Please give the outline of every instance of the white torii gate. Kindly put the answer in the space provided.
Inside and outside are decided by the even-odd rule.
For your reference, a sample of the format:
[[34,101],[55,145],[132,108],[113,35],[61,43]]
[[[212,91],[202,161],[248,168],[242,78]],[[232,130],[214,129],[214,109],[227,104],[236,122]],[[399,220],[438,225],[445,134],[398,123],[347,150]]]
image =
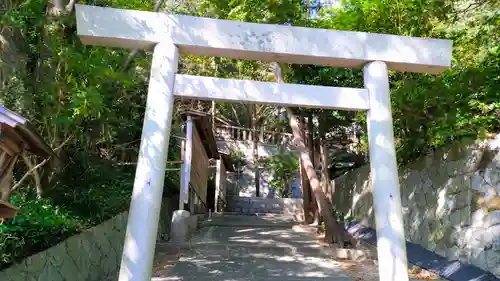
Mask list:
[[[332,109],[368,111],[369,151],[377,235],[377,245],[380,281],[408,281],[406,251],[394,140],[388,76],[388,69],[399,71],[438,73],[451,66],[452,41],[444,40],[366,33],[259,24],[148,12],[76,5],[77,29],[82,42],[86,44],[138,49],[154,49],[143,130],[119,278],[120,281],[150,281],[151,275],[163,186],[174,100],[175,96],[198,99],[234,101]],[[242,59],[355,68],[364,67],[364,89],[344,88],[275,83],[193,76],[176,74],[180,51],[198,55],[228,57]]]

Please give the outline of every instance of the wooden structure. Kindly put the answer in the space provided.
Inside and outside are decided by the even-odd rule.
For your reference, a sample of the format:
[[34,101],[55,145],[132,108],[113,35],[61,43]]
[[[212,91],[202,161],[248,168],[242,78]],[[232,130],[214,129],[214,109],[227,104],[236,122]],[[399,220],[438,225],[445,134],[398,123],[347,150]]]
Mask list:
[[0,218],[10,218],[14,216],[16,212],[15,207],[9,204],[8,200],[11,194],[11,189],[13,178],[13,169],[16,162],[20,155],[25,151],[35,154],[44,158],[55,156],[54,152],[38,133],[34,129],[27,119],[1,105],[0,106]]
[[212,128],[212,123],[211,116],[201,112],[193,111],[184,111],[180,113],[185,121],[185,137],[182,154],[183,163],[181,166],[181,187],[179,199],[179,210],[188,209],[192,213],[206,213],[208,210],[207,202],[209,169],[209,159],[214,158],[219,158],[219,154],[217,150],[217,146]]
[[17,208],[7,202],[0,200],[0,219],[11,218],[15,217],[15,216],[17,212]]
[[235,171],[234,169],[230,155],[219,152],[220,158],[216,162],[216,167],[215,190],[215,212],[223,212],[226,206],[227,202],[227,196],[226,198],[227,190],[227,172]]

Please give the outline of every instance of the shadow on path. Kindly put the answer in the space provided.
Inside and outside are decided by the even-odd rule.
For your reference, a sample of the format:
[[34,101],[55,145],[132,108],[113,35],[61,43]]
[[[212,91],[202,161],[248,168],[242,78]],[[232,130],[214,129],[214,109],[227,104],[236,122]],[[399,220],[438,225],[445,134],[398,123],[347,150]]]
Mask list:
[[[298,281],[326,280],[333,281],[353,281],[353,279],[332,262],[331,258],[321,252],[318,244],[306,234],[293,231],[293,219],[282,216],[268,217],[227,215],[207,222],[190,242],[190,248],[174,267],[164,276],[152,278],[156,281],[172,281],[176,280],[191,281],[219,280],[224,281],[248,281],[252,280],[273,281],[283,280]],[[216,222],[220,222],[221,226]]]

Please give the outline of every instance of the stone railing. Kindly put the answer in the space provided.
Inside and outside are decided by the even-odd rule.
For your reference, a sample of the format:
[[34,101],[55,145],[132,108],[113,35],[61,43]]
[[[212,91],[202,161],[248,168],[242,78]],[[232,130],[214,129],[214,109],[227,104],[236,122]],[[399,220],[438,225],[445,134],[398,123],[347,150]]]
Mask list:
[[215,128],[216,138],[220,140],[253,141],[252,137],[256,134],[259,142],[264,143],[278,145],[289,145],[293,144],[293,135],[289,133],[273,131],[255,130],[247,128],[232,126],[218,126]]

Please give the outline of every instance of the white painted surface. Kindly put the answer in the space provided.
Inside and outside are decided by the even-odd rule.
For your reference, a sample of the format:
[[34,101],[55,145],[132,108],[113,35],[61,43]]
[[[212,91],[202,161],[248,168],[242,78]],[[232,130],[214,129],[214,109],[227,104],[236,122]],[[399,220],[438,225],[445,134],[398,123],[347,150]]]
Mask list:
[[333,109],[352,110],[356,111],[369,109],[369,100],[368,91],[364,89],[317,86],[293,84],[283,84],[267,82],[261,82],[249,80],[240,80],[186,75],[176,75],[175,81],[174,94],[180,97],[205,100],[216,100],[234,102],[240,102],[242,101],[250,103],[282,105],[283,106],[295,106],[315,108]]
[[189,224],[190,212],[185,210],[177,210],[173,212],[172,216],[170,238],[171,238],[171,242],[176,243],[183,243],[187,240],[189,232]]
[[377,248],[379,264],[379,272],[380,280],[389,281],[408,281],[408,275],[406,249],[402,212],[402,208],[394,139],[388,75],[387,67],[385,62],[369,62],[364,68],[364,87],[369,90],[370,100],[370,109],[367,115],[367,123],[369,142],[369,152],[375,216],[377,236]]
[[224,210],[218,210],[218,200],[220,196],[221,186],[221,184],[224,184],[221,181],[221,177],[222,177],[221,173],[223,170],[222,165],[224,165],[222,160],[221,158],[216,160],[216,173],[215,186],[216,184],[215,193],[215,212],[221,212]]
[[116,9],[82,5],[75,5],[78,33],[83,43],[136,49],[151,48],[157,43],[169,38],[184,52],[208,56],[219,56],[252,60],[285,62],[289,63],[321,65],[339,67],[361,67],[366,63],[372,61],[385,61],[391,70],[418,72],[437,73],[450,67],[451,57],[452,41],[427,38],[410,37],[370,33],[294,27],[279,25],[260,24],[149,12]]
[[140,149],[136,171],[122,258],[119,277],[119,281],[150,281],[162,198],[169,139],[174,103],[173,89],[175,76],[177,70],[179,54],[177,47],[168,43],[160,43],[155,47],[152,64]]
[[181,155],[182,163],[180,166],[180,183],[179,202],[179,210],[184,210],[184,203],[183,192],[183,188],[185,185],[184,181],[185,179],[183,175],[184,172],[186,168],[185,165],[186,161],[185,160],[185,152],[186,142],[186,138],[184,137],[181,142]]
[[[184,162],[182,172],[182,183],[181,190],[179,198],[180,203],[179,209],[182,210],[185,203],[188,203],[189,197],[189,188],[191,176],[192,159],[193,149],[193,122],[192,117],[188,115],[186,122],[186,138],[184,156]],[[175,85],[174,88],[175,91]]]

